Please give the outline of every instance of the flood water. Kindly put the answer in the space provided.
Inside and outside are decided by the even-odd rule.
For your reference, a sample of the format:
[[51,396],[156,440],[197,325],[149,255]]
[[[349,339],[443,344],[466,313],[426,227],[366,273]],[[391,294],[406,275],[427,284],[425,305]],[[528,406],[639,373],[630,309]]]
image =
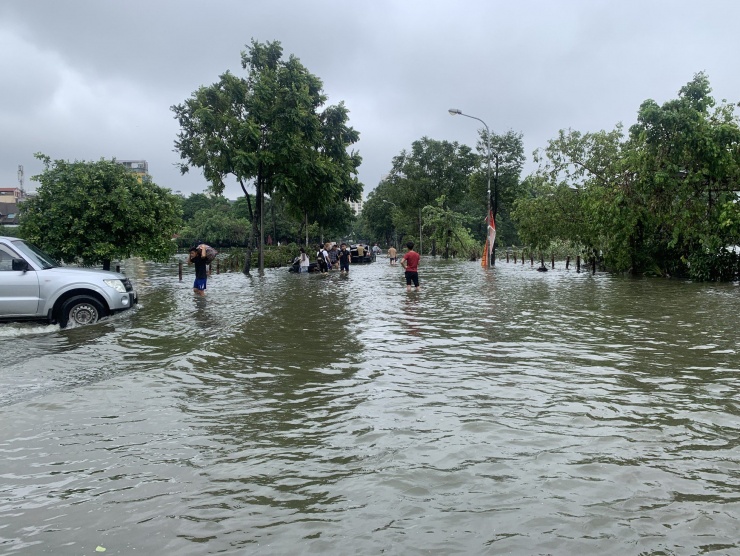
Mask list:
[[217,554],[654,555],[740,554],[740,341],[737,328],[740,286],[582,274],[560,268],[540,274],[527,265],[501,263],[487,272],[478,263],[424,259],[420,268],[422,291],[406,293],[400,268],[381,262],[352,268],[349,276],[294,275],[283,269],[248,278],[238,273],[211,276],[205,300],[192,296],[192,268],[179,283],[176,266],[128,262],[125,270],[139,290],[141,307],[93,326],[67,330],[41,325],[0,323],[0,554],[104,554],[189,555]]

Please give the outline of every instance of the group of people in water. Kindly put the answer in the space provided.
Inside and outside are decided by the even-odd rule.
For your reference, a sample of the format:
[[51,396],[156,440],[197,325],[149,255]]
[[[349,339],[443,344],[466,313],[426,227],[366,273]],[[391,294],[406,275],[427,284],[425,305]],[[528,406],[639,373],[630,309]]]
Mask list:
[[[327,243],[317,246],[316,258],[318,270],[322,273],[326,273],[332,270],[338,270],[343,274],[348,274],[354,251],[345,243]],[[207,284],[207,266],[215,257],[217,253],[214,249],[204,244],[199,244],[194,246],[189,250],[188,263],[195,265],[195,278],[193,286],[194,293],[199,296],[204,296]],[[407,251],[400,260],[400,265],[404,268],[407,291],[411,290],[412,285],[419,291],[418,267],[420,256],[414,249],[414,243],[410,241],[406,243]],[[354,248],[357,259],[364,261],[368,257],[376,258],[383,252],[376,242],[371,249],[365,245],[359,244]],[[311,265],[311,261],[305,249],[301,246],[300,253],[295,262],[298,272],[303,273],[309,272]],[[387,252],[390,265],[395,267],[398,262],[397,252],[394,246],[390,246]]]
[[[383,252],[376,242],[371,249],[365,245],[359,244],[354,248],[357,255],[353,255],[352,249],[345,243],[327,243],[317,246],[316,256],[318,272],[326,273],[332,270],[338,270],[343,274],[348,274],[353,257],[363,261],[368,257],[376,258]],[[412,284],[419,291],[418,264],[421,256],[415,251],[413,242],[407,242],[406,246],[409,251],[401,257],[400,264],[404,269],[407,289],[410,292]],[[300,253],[295,262],[299,273],[308,273],[311,268],[311,260],[304,247],[300,247]],[[397,251],[394,246],[390,246],[387,252],[390,265],[395,266],[399,264]]]

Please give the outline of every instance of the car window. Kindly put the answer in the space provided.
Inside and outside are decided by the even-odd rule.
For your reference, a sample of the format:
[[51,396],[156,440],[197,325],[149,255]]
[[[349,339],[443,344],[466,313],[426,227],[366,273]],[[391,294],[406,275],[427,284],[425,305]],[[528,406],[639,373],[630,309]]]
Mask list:
[[12,253],[6,248],[4,246],[0,246],[0,271],[12,271],[12,259],[16,257],[16,255]]
[[16,240],[12,242],[14,247],[18,249],[22,254],[43,269],[47,269],[59,266],[55,260],[35,246],[22,240]]

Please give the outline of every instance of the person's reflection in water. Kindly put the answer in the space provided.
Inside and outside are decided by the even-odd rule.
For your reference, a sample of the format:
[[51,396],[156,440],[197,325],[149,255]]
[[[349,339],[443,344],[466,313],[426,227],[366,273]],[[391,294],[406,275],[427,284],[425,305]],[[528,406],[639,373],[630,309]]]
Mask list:
[[205,296],[193,296],[194,305],[193,314],[195,324],[206,333],[204,336],[216,336],[218,329],[218,321],[212,315],[208,308],[209,305],[208,300]]
[[419,321],[419,317],[420,301],[418,297],[414,296],[412,297],[406,297],[403,304],[403,309],[404,321],[407,325],[407,329],[412,336],[421,337],[421,330],[418,325]]

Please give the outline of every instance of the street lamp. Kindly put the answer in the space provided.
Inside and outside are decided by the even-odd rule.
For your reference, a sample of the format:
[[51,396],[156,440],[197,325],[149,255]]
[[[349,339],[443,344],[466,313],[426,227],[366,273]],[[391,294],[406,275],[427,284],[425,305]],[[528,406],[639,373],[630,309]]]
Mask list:
[[[399,249],[397,237],[397,232],[395,224],[394,225],[394,239],[395,245],[393,246],[397,249]],[[383,199],[382,202],[384,203],[391,204],[394,208],[398,208],[396,204],[390,201]]]
[[[497,208],[497,183],[494,184],[494,195],[495,199],[494,206],[494,212],[491,212],[491,161],[492,157],[491,153],[490,134],[490,130],[487,124],[481,119],[464,113],[458,109],[451,108],[448,111],[450,115],[454,116],[459,115],[480,121],[485,127],[487,134],[487,148],[488,152],[487,177],[488,214],[493,214],[494,224],[495,222],[495,212]],[[495,246],[491,246],[492,250],[489,261],[490,264],[495,265]]]

